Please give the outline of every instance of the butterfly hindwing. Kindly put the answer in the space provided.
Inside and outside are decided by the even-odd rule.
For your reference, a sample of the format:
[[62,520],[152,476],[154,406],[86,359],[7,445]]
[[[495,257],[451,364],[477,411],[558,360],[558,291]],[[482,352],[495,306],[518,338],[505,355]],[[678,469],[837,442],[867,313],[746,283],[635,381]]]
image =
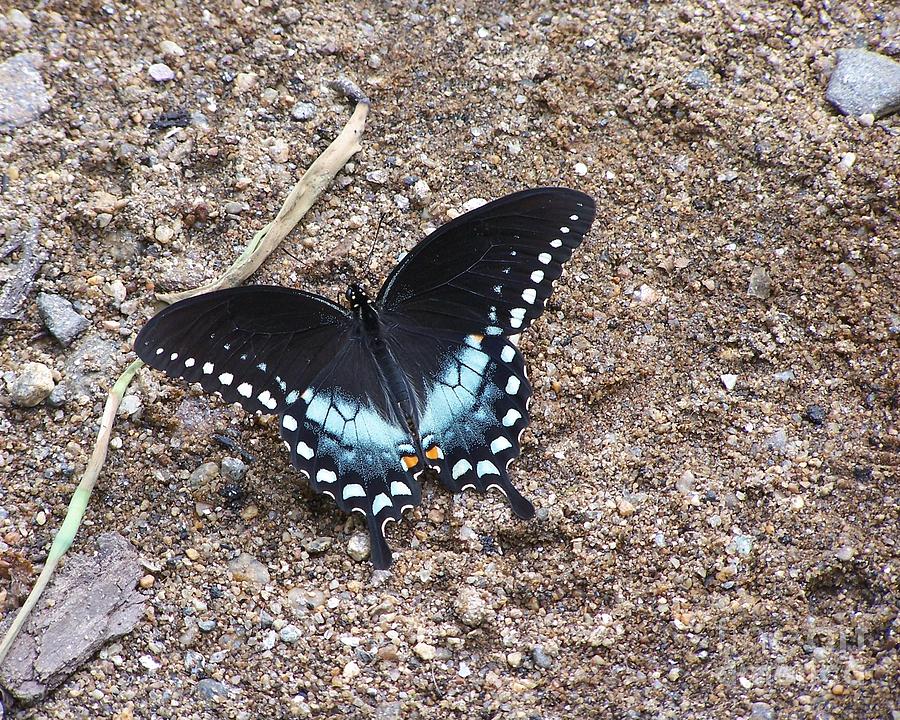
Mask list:
[[239,402],[248,412],[281,413],[333,356],[333,347],[349,329],[350,316],[340,307],[318,296],[278,286],[250,286],[217,291],[191,298],[164,309],[147,323],[136,338],[135,351],[144,362],[172,376],[199,383],[207,392],[218,392],[226,402]]
[[376,302],[383,308],[401,313],[423,325],[470,332],[480,331],[490,335],[509,335],[521,333],[542,313],[554,281],[560,277],[563,265],[581,242],[594,219],[595,205],[590,197],[580,192],[563,188],[538,188],[512,194],[467,213],[438,228],[404,258],[386,280]]
[[494,487],[506,495],[514,512],[524,519],[533,516],[533,508],[512,485],[508,473],[509,464],[519,455],[521,435],[528,423],[528,404],[531,392],[522,357],[517,348],[506,337],[477,334],[462,335],[405,325],[401,319],[392,329],[390,336],[395,353],[407,372],[420,379],[416,388],[419,407],[419,429],[428,464],[437,471],[440,482],[453,493],[472,488],[482,492]]
[[403,511],[419,504],[422,493],[414,474],[422,469],[413,441],[389,396],[374,364],[361,339],[350,336],[337,351],[333,359],[299,396],[280,418],[281,432],[291,454],[291,462],[308,480],[313,489],[330,495],[342,510],[357,512],[365,516],[370,538],[372,559],[376,567],[385,568],[390,564],[391,554],[384,537],[385,523],[399,520]]

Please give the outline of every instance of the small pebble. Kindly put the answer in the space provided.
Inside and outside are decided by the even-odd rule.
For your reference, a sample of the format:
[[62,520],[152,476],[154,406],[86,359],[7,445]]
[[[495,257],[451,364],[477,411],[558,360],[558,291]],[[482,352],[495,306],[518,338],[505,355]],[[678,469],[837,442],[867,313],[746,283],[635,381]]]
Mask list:
[[367,181],[373,184],[382,185],[386,183],[388,179],[387,171],[381,170],[374,170],[369,172],[365,176]]
[[270,581],[270,574],[267,568],[253,556],[247,553],[241,553],[238,557],[228,563],[228,568],[229,572],[235,580],[252,582],[261,585],[267,585]]
[[356,533],[349,540],[347,546],[347,553],[355,560],[360,562],[368,558],[370,551],[370,540],[368,534],[364,533]]
[[198,621],[197,625],[199,629],[202,633],[207,634],[212,632],[216,629],[217,625],[216,620],[209,619],[205,620]]
[[325,553],[331,546],[334,540],[330,537],[324,536],[302,541],[303,548],[311,555],[319,555]]
[[196,561],[200,558],[200,554],[196,549],[192,548],[188,548],[185,553],[188,558],[192,561]]
[[233,86],[234,93],[238,95],[243,95],[252,89],[257,85],[258,77],[255,73],[248,73],[242,72],[237,74],[234,81]]
[[10,388],[10,397],[13,403],[21,407],[35,407],[48,398],[55,386],[50,368],[42,363],[30,362],[24,364],[16,376]]
[[50,109],[49,95],[39,70],[41,62],[40,56],[35,53],[18,53],[0,64],[0,133],[9,128],[20,127],[37,119],[42,114]]
[[185,51],[175,42],[168,40],[164,40],[159,43],[159,49],[162,54],[167,57],[182,57],[185,55]]
[[286,6],[280,8],[276,14],[276,20],[281,24],[285,26],[293,25],[301,19],[302,15],[300,11],[296,7],[290,6]]
[[751,712],[749,720],[775,720],[776,717],[774,709],[768,703],[762,702],[754,702],[751,706]]
[[307,121],[311,120],[315,117],[317,110],[315,104],[308,102],[299,102],[294,105],[290,112],[292,118],[297,121]]
[[154,585],[155,581],[155,577],[151,574],[146,574],[140,578],[139,582],[139,586],[143,589],[149,589]]
[[758,266],[753,268],[750,277],[748,287],[748,295],[764,300],[770,298],[772,287],[771,279],[765,268]]
[[238,483],[244,480],[248,469],[246,464],[238,458],[230,457],[224,457],[221,462],[221,474],[223,479],[227,482],[233,482]]
[[351,660],[343,667],[342,674],[344,678],[349,680],[358,677],[361,673],[359,665],[355,662]]
[[543,669],[548,669],[552,666],[553,662],[549,655],[546,652],[544,646],[540,644],[536,644],[532,650],[532,656],[534,661],[537,666]]
[[239,214],[244,211],[245,207],[245,203],[232,201],[225,204],[224,209],[227,214],[231,215],[235,215]]
[[143,655],[139,658],[139,662],[148,672],[153,673],[161,667],[161,664],[155,660],[152,656],[148,655]]
[[730,391],[734,389],[739,376],[732,374],[721,374],[721,380],[726,389]]
[[506,659],[508,665],[513,668],[517,668],[521,666],[523,659],[523,653],[516,651],[507,654]]
[[170,81],[175,78],[175,73],[169,66],[163,63],[155,63],[150,66],[148,71],[151,78],[158,83]]
[[900,63],[884,55],[859,48],[837,50],[837,65],[830,78],[826,93],[826,99],[844,114],[856,116],[870,114],[876,119],[900,109]]
[[207,486],[219,476],[219,466],[213,462],[209,462],[201,465],[192,472],[189,478],[188,482],[190,486],[195,488]]
[[414,646],[413,651],[422,661],[429,661],[434,659],[436,655],[436,647],[424,642],[420,642]]
[[229,688],[222,682],[210,678],[206,678],[199,681],[196,686],[196,692],[205,699],[214,700],[221,697],[227,697],[229,693]]
[[709,88],[711,84],[710,78],[707,72],[701,69],[694,69],[684,77],[684,84],[691,89],[696,90]]
[[817,426],[821,426],[824,422],[827,414],[824,408],[818,405],[808,405],[805,411],[803,417],[811,423]]
[[301,632],[294,624],[288,624],[279,631],[279,636],[282,641],[287,644],[293,644],[299,641],[301,637]]
[[462,585],[459,589],[454,605],[455,613],[461,622],[471,628],[479,627],[494,614],[492,609],[480,591],[469,585]]
[[635,514],[635,507],[632,502],[625,498],[620,498],[617,503],[617,511],[620,516],[624,518],[628,518]]
[[585,176],[588,172],[588,168],[586,164],[582,162],[577,162],[574,166],[574,171],[576,175],[581,176]]

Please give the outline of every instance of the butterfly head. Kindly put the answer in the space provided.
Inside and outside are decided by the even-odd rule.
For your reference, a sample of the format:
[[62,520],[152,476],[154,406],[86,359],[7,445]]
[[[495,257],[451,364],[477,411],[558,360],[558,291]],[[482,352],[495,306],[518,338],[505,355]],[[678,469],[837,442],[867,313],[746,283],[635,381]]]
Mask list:
[[351,309],[358,309],[369,304],[369,300],[365,292],[359,284],[353,283],[348,286],[345,295]]

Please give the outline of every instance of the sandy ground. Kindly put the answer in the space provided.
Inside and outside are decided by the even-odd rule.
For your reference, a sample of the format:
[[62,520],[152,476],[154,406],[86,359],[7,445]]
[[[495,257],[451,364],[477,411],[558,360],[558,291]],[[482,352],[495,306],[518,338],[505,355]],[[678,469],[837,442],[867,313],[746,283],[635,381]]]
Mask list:
[[[513,478],[540,511],[534,522],[518,522],[496,495],[452,497],[430,484],[419,508],[388,533],[396,558],[390,574],[376,574],[345,551],[359,524],[301,487],[271,426],[145,369],[134,387],[133,415],[119,418],[108,463],[74,551],[90,552],[99,533],[117,529],[136,545],[146,563],[148,611],[136,630],[89,661],[48,698],[15,718],[599,718],[896,718],[900,710],[898,426],[898,171],[898,116],[870,125],[839,115],[823,98],[836,48],[861,45],[897,55],[898,12],[891,2],[508,3],[312,2],[281,10],[272,1],[205,3],[82,1],[19,5],[32,26],[0,32],[0,60],[22,51],[40,52],[52,110],[0,139],[0,222],[40,220],[47,259],[35,287],[73,300],[91,326],[69,349],[47,336],[33,303],[0,337],[0,371],[16,373],[27,361],[45,362],[70,389],[65,405],[21,409],[0,392],[0,546],[40,565],[93,444],[107,388],[129,360],[132,337],[155,309],[152,288],[191,286],[222,271],[350,115],[350,106],[325,86],[342,73],[356,79],[374,100],[363,148],[257,278],[337,296],[361,267],[380,215],[385,215],[370,277],[377,285],[401,252],[476,197],[490,199],[527,186],[562,184],[596,197],[599,217],[541,320],[521,341],[535,388],[533,421]],[[211,438],[223,432],[255,458],[240,484],[195,469],[236,454]],[[241,551],[254,556],[270,573],[268,585],[235,581],[227,566]],[[188,112],[188,126],[153,129],[162,113]],[[152,63],[167,63],[175,78],[157,83],[148,72]],[[311,121],[291,117],[297,102],[315,105]],[[318,536],[332,541],[321,555],[304,550]]]

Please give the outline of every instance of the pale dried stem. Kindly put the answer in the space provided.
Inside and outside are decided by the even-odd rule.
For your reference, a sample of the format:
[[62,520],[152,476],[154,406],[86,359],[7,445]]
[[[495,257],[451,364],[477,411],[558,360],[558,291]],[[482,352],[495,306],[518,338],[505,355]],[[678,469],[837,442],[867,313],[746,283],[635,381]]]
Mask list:
[[[361,149],[360,139],[364,130],[369,108],[368,99],[348,80],[334,86],[358,103],[351,118],[340,134],[312,164],[291,191],[274,220],[256,233],[244,251],[228,270],[217,280],[195,289],[182,292],[156,295],[160,300],[169,303],[221,288],[235,287],[252,275],[302,218],[348,160]],[[85,472],[70,502],[67,514],[54,539],[39,578],[0,644],[0,665],[4,661],[14,641],[41,596],[61,558],[70,547],[79,528],[105,459],[116,412],[130,382],[144,364],[136,359],[120,376],[108,396],[95,447]]]

